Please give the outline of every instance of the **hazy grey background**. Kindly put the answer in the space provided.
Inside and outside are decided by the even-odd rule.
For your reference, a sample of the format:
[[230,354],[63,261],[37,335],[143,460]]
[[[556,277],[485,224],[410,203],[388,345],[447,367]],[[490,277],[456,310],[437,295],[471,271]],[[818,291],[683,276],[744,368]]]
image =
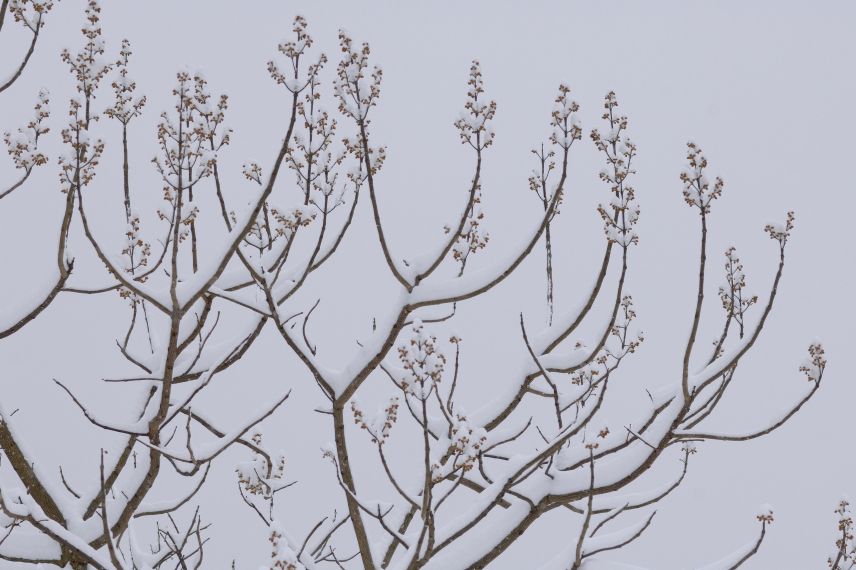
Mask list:
[[[856,493],[851,417],[856,390],[850,369],[855,311],[852,305],[853,120],[856,5],[850,2],[433,2],[135,2],[104,1],[103,24],[111,56],[124,36],[133,42],[131,73],[149,99],[145,114],[133,124],[133,190],[141,210],[158,205],[161,188],[149,160],[155,154],[154,125],[158,114],[172,105],[169,95],[177,68],[204,69],[213,91],[230,93],[232,106],[227,123],[236,131],[222,168],[232,197],[248,189],[239,165],[250,158],[268,167],[284,129],[285,97],[264,70],[297,13],[307,16],[316,45],[336,63],[338,27],[372,44],[373,60],[384,68],[383,100],[374,114],[374,142],[389,145],[388,161],[378,180],[384,219],[398,257],[418,252],[435,241],[462,202],[472,162],[452,125],[463,102],[470,59],[481,60],[488,95],[498,101],[496,145],[487,151],[483,187],[490,246],[471,263],[484,263],[518,242],[538,220],[540,206],[526,185],[533,147],[545,138],[556,85],[566,81],[579,101],[586,137],[572,152],[573,178],[554,231],[557,310],[573,308],[591,280],[604,241],[594,208],[609,192],[596,176],[602,162],[586,136],[600,121],[603,94],[614,89],[639,149],[635,185],[642,210],[640,246],[632,251],[630,285],[647,341],[620,378],[625,390],[611,392],[619,410],[643,401],[645,388],[677,381],[695,290],[698,217],[683,202],[679,177],[687,140],[698,141],[727,187],[711,218],[709,302],[700,342],[706,347],[722,322],[716,293],[723,250],[736,244],[745,264],[750,289],[765,298],[775,267],[776,249],[761,229],[793,208],[798,216],[779,299],[762,339],[740,369],[730,396],[708,425],[728,431],[750,430],[783,409],[806,388],[797,368],[811,339],[823,339],[831,362],[821,391],[793,421],[771,436],[748,444],[703,444],[682,487],[661,504],[652,530],[612,558],[660,570],[681,569],[713,560],[755,537],[757,505],[770,502],[777,516],[761,552],[748,568],[824,568],[835,530],[833,508],[841,493]],[[106,414],[117,413],[130,398],[119,388],[106,393],[97,378],[128,372],[112,341],[124,332],[126,305],[112,296],[97,299],[64,295],[32,325],[0,344],[0,395],[25,430],[28,445],[52,473],[58,463],[80,487],[97,476],[97,449],[119,439],[90,430],[50,380],[61,377]],[[0,129],[12,129],[27,119],[39,86],[52,90],[51,165],[39,169],[25,188],[0,203],[0,313],[32,297],[34,285],[50,278],[62,199],[57,182],[57,138],[73,83],[59,59],[60,48],[78,49],[84,2],[63,0],[50,17],[32,64],[18,83],[0,97]],[[270,331],[202,403],[234,425],[264,397],[293,385],[294,397],[264,426],[268,444],[286,451],[289,478],[302,481],[278,500],[278,515],[298,536],[331,506],[332,472],[317,450],[332,434],[324,419],[308,411],[322,402],[316,387]],[[383,266],[363,201],[351,239],[294,303],[300,308],[324,298],[310,329],[324,359],[342,364],[396,285]],[[516,318],[523,310],[532,329],[545,320],[541,247],[518,273],[489,295],[461,307],[456,325],[466,341],[463,393],[472,408],[516,367],[521,350]],[[240,502],[232,469],[241,451],[222,457],[202,496],[203,513],[214,523],[206,567],[225,568],[234,556],[240,569],[257,568],[267,557],[266,530]],[[105,241],[118,238],[122,226],[119,125],[105,119],[95,129],[109,144],[87,204]],[[571,540],[574,526],[559,515],[539,523],[494,566],[503,569],[527,568],[561,548],[550,542]],[[0,50],[3,72],[22,50],[24,34],[3,32]],[[73,280],[80,287],[108,282],[92,261]],[[662,483],[678,466],[674,461],[645,482]],[[78,232],[71,245],[84,264],[88,248]],[[0,181],[14,177],[9,161],[0,161]],[[107,106],[111,92],[103,90],[95,107]],[[276,192],[294,196],[286,177]],[[376,378],[378,394],[390,393],[382,378]]]

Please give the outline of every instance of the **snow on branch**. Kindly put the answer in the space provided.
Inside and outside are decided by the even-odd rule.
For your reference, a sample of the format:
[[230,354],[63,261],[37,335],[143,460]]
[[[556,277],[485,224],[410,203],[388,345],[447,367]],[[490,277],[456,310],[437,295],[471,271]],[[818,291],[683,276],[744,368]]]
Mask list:
[[[570,199],[567,189],[571,154],[581,143],[586,114],[563,82],[544,115],[544,140],[534,146],[535,167],[522,185],[540,199],[512,249],[486,252],[494,228],[484,206],[485,151],[493,145],[496,102],[487,96],[485,75],[477,59],[470,64],[463,110],[452,125],[474,163],[444,233],[426,254],[401,256],[395,250],[409,247],[409,234],[392,239],[383,223],[381,176],[388,149],[371,138],[384,75],[369,47],[340,30],[332,83],[323,83],[327,56],[316,51],[306,20],[298,15],[267,69],[282,98],[283,127],[277,146],[253,152],[269,160],[232,159],[229,95],[216,93],[203,73],[178,70],[171,92],[173,105],[152,123],[158,153],[149,166],[160,177],[161,208],[148,210],[136,169],[139,127],[147,101],[132,78],[130,42],[123,41],[115,54],[102,37],[100,3],[88,0],[83,14],[82,47],[61,53],[74,81],[59,163],[59,191],[65,206],[56,233],[56,274],[31,288],[35,299],[3,314],[0,338],[11,336],[40,315],[60,294],[118,294],[127,319],[114,340],[125,369],[95,377],[119,392],[123,406],[108,405],[106,392],[83,390],[84,379],[55,382],[79,411],[93,441],[121,437],[121,444],[102,445],[97,480],[87,487],[61,467],[53,482],[11,421],[15,412],[0,414],[4,480],[0,488],[0,559],[82,568],[155,570],[202,567],[211,522],[202,518],[205,492],[231,448],[245,453],[232,463],[234,489],[270,544],[265,556],[269,570],[467,568],[501,565],[506,551],[548,512],[563,517],[567,548],[557,547],[547,568],[608,568],[609,554],[641,538],[691,471],[690,458],[708,441],[743,441],[767,435],[807,405],[819,388],[828,362],[822,345],[813,343],[799,368],[809,387],[788,409],[743,435],[728,432],[729,388],[741,381],[742,363],[760,337],[777,295],[795,215],[764,229],[777,246],[778,266],[766,299],[749,293],[745,269],[733,246],[725,251],[725,278],[715,302],[725,313],[712,349],[699,350],[700,321],[706,313],[708,217],[725,184],[707,175],[709,164],[699,145],[690,143],[675,195],[699,214],[698,282],[688,341],[672,348],[682,370],[672,378],[663,367],[635,378],[627,376],[625,362],[645,347],[636,304],[626,288],[640,238],[638,222],[645,192],[634,187],[637,150],[614,91],[607,92],[588,138],[603,162],[600,204],[602,260],[575,308],[554,318],[552,233]],[[544,239],[547,324],[540,331],[521,313],[516,362],[499,340],[491,356],[501,365],[499,377],[490,377],[452,326],[470,315],[456,305],[500,287],[511,274],[529,271],[526,261]],[[375,234],[389,274],[397,284],[347,355],[332,344],[325,295],[351,289],[354,276],[334,273],[336,255],[360,225]],[[332,489],[315,513],[294,513],[277,500],[292,488],[294,437],[262,426],[287,400],[296,381],[318,389],[322,402],[298,399],[330,424],[320,457],[332,463]],[[24,185],[34,168],[46,163],[48,95],[41,92],[31,121],[3,139],[20,178],[0,189],[0,199]],[[124,227],[112,242],[96,228],[95,211],[84,207],[99,186],[122,189],[123,206],[112,212]],[[73,239],[106,270],[110,282],[99,289],[67,284],[76,264],[68,246]],[[230,421],[231,401],[217,413],[203,395],[235,381],[259,411]],[[49,0],[3,0],[10,14],[33,33],[31,51],[52,5]],[[706,569],[736,568],[758,552],[774,515],[764,508],[758,538]],[[853,559],[853,534],[848,502],[837,508],[840,536],[831,569]],[[105,115],[121,126],[121,152],[110,154],[95,125]],[[234,365],[282,341],[273,369]],[[287,378],[272,397],[248,385]],[[107,160],[122,164],[121,184],[100,171]],[[367,192],[371,214],[357,208],[359,196]],[[102,108],[103,90],[112,90],[110,103]],[[511,189],[514,173],[501,177]]]

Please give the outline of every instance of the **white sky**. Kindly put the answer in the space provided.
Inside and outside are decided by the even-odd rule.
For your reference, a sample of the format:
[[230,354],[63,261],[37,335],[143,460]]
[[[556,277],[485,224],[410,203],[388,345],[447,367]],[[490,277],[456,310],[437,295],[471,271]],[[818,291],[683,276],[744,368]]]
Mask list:
[[[852,155],[856,4],[849,2],[432,2],[133,2],[104,0],[103,25],[110,55],[126,36],[135,48],[130,71],[149,100],[145,115],[134,124],[133,189],[141,205],[157,205],[161,191],[149,158],[155,154],[154,123],[167,107],[176,69],[204,70],[215,93],[229,93],[234,142],[225,153],[224,177],[233,188],[241,183],[240,164],[249,159],[268,165],[283,131],[284,98],[264,69],[298,12],[307,17],[316,45],[337,61],[336,30],[341,27],[372,45],[373,61],[384,68],[382,100],[374,115],[374,140],[388,146],[388,161],[378,180],[384,220],[397,256],[417,253],[438,238],[466,191],[471,160],[452,125],[463,103],[470,59],[481,60],[488,95],[498,102],[496,145],[485,154],[484,203],[491,243],[480,262],[517,243],[537,219],[540,206],[525,184],[532,162],[528,151],[544,139],[557,83],[566,82],[579,102],[586,136],[572,151],[572,185],[554,230],[557,311],[573,308],[590,282],[602,250],[602,233],[594,207],[608,195],[597,175],[601,163],[586,134],[599,126],[603,94],[615,89],[639,151],[635,184],[642,209],[641,245],[632,252],[630,282],[647,343],[623,374],[617,409],[631,409],[645,391],[677,380],[695,294],[698,217],[683,202],[679,177],[687,139],[697,141],[726,183],[724,197],[713,205],[709,303],[699,343],[706,347],[718,331],[721,316],[715,287],[722,281],[722,251],[736,244],[746,267],[750,289],[765,298],[775,267],[775,248],[761,230],[793,208],[798,216],[780,296],[762,339],[736,375],[734,388],[710,426],[731,432],[749,430],[788,405],[806,387],[797,369],[811,340],[823,339],[830,362],[821,392],[789,424],[769,437],[748,444],[703,444],[682,487],[660,504],[654,525],[641,540],[612,557],[658,570],[678,570],[708,561],[756,537],[756,507],[769,502],[777,516],[761,552],[747,568],[821,568],[833,544],[835,502],[842,493],[856,493],[850,417],[856,391],[848,365],[854,339],[852,216],[856,201],[850,170]],[[6,410],[18,408],[30,446],[52,471],[59,462],[81,482],[97,474],[97,449],[116,440],[88,429],[50,380],[60,377],[109,412],[127,397],[118,389],[105,394],[97,378],[123,373],[112,339],[122,334],[126,312],[122,302],[65,296],[22,332],[0,343],[0,390]],[[83,1],[63,0],[51,16],[25,77],[0,97],[0,129],[12,129],[28,117],[39,86],[52,90],[51,165],[38,170],[26,187],[0,204],[0,314],[29,300],[52,271],[55,229],[62,202],[56,176],[57,137],[73,82],[59,59],[59,49],[79,46]],[[293,385],[296,394],[264,429],[270,445],[283,447],[298,485],[279,500],[279,514],[300,535],[324,509],[313,507],[333,480],[317,449],[332,431],[311,409],[322,402],[311,380],[271,333],[204,403],[238,419],[259,399]],[[396,287],[383,266],[364,201],[358,229],[295,306],[323,299],[311,329],[323,357],[342,363]],[[466,350],[463,395],[473,402],[504,377],[504,352],[520,352],[517,316],[523,310],[534,327],[544,316],[541,248],[519,273],[483,299],[463,306],[458,316]],[[240,503],[231,470],[241,453],[225,456],[201,498],[214,525],[209,567],[220,568],[235,556],[241,569],[259,567],[267,552],[264,530]],[[109,146],[88,202],[101,234],[118,236],[122,226],[117,126],[106,120],[98,128]],[[573,525],[558,516],[544,520],[492,567],[515,570],[543,557],[573,536]],[[25,36],[4,31],[0,43],[0,74],[15,62]],[[106,282],[94,262],[83,286]],[[11,163],[0,161],[0,181],[13,179]],[[87,245],[78,238],[71,245],[84,258]]]

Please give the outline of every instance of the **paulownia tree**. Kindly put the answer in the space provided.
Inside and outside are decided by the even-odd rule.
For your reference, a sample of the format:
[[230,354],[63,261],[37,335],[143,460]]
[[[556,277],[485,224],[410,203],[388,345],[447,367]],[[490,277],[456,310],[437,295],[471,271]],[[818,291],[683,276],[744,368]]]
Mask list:
[[[697,291],[686,343],[675,347],[682,373],[639,403],[632,417],[603,419],[607,393],[622,390],[618,370],[644,341],[635,327],[636,309],[625,286],[640,212],[632,179],[637,151],[612,91],[604,99],[601,127],[588,135],[603,159],[604,203],[598,208],[605,234],[600,270],[577,311],[553,317],[549,228],[568,195],[569,155],[584,137],[578,107],[566,85],[560,85],[548,118],[549,136],[537,149],[530,184],[544,206],[520,247],[478,267],[467,262],[489,244],[481,205],[483,160],[495,139],[491,124],[498,107],[486,94],[479,62],[471,63],[463,112],[453,124],[474,163],[458,215],[431,252],[403,258],[384,225],[379,204],[386,151],[372,136],[372,115],[381,98],[382,72],[370,62],[370,48],[341,33],[331,95],[321,82],[328,58],[315,51],[303,17],[294,19],[293,34],[266,67],[282,91],[282,142],[267,164],[246,163],[242,170],[255,192],[230,188],[221,174],[231,131],[223,126],[230,99],[212,94],[203,75],[179,71],[172,92],[175,107],[161,114],[154,128],[160,153],[151,161],[162,182],[162,208],[139,214],[130,157],[146,103],[130,74],[131,46],[126,40],[113,57],[101,37],[99,3],[88,0],[80,51],[61,53],[76,83],[61,134],[58,194],[65,203],[57,234],[55,280],[42,301],[0,322],[0,339],[16,333],[49,307],[58,295],[119,295],[127,302],[128,322],[116,345],[135,373],[103,379],[120,385],[137,409],[118,420],[98,401],[87,401],[59,378],[56,386],[92,425],[93,435],[120,434],[125,444],[116,449],[103,445],[92,485],[43,469],[44,460],[30,455],[11,411],[0,409],[2,462],[0,559],[17,563],[105,569],[222,567],[229,562],[203,559],[209,532],[195,499],[216,459],[231,447],[244,447],[248,458],[237,466],[238,492],[270,534],[270,568],[483,568],[495,561],[543,515],[557,510],[567,518],[568,540],[547,567],[579,570],[599,555],[634,542],[653,523],[655,506],[683,482],[699,442],[744,441],[767,435],[790,419],[819,389],[826,363],[821,345],[811,344],[802,372],[808,389],[787,411],[747,433],[724,432],[716,410],[767,321],[777,295],[795,216],[765,228],[779,263],[766,298],[748,294],[743,267],[734,247],[724,252],[725,286],[719,290],[724,324],[711,349],[698,340],[708,283],[708,219],[725,183],[708,175],[708,161],[697,144],[687,144],[687,167],[680,175],[684,198],[700,226]],[[290,386],[282,385],[279,398],[259,403],[259,412],[239,419],[208,415],[198,397],[245,355],[265,328],[273,329],[304,369],[288,381],[311,381],[328,404],[317,411],[329,418],[332,442],[321,450],[340,487],[301,538],[299,524],[278,513],[274,499],[289,486],[283,455],[270,453],[264,445],[286,440],[284,433],[262,437],[257,426],[287,402]],[[550,325],[535,335],[520,314],[520,340],[527,356],[503,380],[515,388],[475,414],[467,414],[455,396],[458,384],[486,381],[462,366],[463,340],[443,327],[458,318],[454,307],[496,288],[526,260],[545,239]],[[305,307],[295,301],[350,234],[360,196],[370,204],[371,220],[390,277],[399,289],[347,365],[337,370],[326,363],[306,327],[319,302]],[[13,164],[22,174],[0,193],[8,209],[34,169],[50,162],[38,147],[48,130],[48,95],[40,93],[31,122],[5,138]],[[126,232],[119,247],[97,231],[86,198],[96,183],[121,191]],[[3,12],[33,32],[29,52],[0,91],[14,83],[28,62],[51,4],[44,0],[3,0]],[[122,179],[96,177],[106,144],[99,135],[122,131]],[[67,247],[71,238],[89,244],[80,251],[103,264],[106,286],[90,288]],[[758,540],[708,568],[737,568],[757,551],[774,516],[766,506],[758,513]],[[252,315],[252,327],[228,341],[210,342],[225,311]],[[658,464],[675,471],[666,486],[631,493],[631,486]],[[373,462],[387,490],[377,497],[365,492],[360,479]],[[375,415],[355,398],[370,385],[389,397]],[[570,340],[583,322],[599,318],[598,334],[586,344]],[[610,310],[595,318],[594,301],[605,296]],[[366,456],[352,451],[361,437],[375,450]],[[156,487],[174,496],[169,502],[150,500]],[[839,556],[851,556],[848,522]],[[338,118],[324,108],[330,97],[338,106]],[[618,266],[616,282],[608,280],[610,266]]]

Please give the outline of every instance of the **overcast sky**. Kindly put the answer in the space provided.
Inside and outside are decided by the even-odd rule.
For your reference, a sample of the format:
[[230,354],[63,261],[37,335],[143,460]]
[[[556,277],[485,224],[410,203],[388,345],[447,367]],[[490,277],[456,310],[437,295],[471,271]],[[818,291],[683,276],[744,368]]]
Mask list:
[[[635,185],[642,210],[639,247],[632,252],[629,284],[647,340],[622,377],[616,410],[631,409],[650,389],[679,380],[684,341],[691,321],[697,271],[698,217],[683,201],[679,176],[688,139],[700,144],[727,186],[711,217],[709,302],[699,342],[707,346],[722,323],[715,286],[722,282],[722,251],[734,244],[743,258],[750,290],[765,299],[774,273],[777,250],[761,229],[793,209],[797,219],[779,299],[763,336],[735,378],[735,387],[710,425],[727,433],[749,430],[777,414],[806,389],[798,369],[810,341],[823,340],[830,363],[821,391],[789,424],[767,438],[744,444],[705,443],[681,488],[660,504],[654,526],[636,543],[611,557],[657,570],[681,570],[710,560],[756,538],[758,505],[772,503],[776,517],[761,552],[747,568],[822,568],[834,542],[836,500],[844,493],[856,494],[851,420],[856,392],[851,366],[854,336],[852,217],[856,204],[852,168],[856,4],[844,1],[700,2],[249,2],[104,0],[103,27],[110,55],[126,37],[135,49],[130,72],[149,99],[144,116],[132,125],[134,188],[142,205],[158,206],[161,188],[149,161],[156,151],[153,125],[169,105],[176,69],[204,70],[213,92],[230,94],[233,143],[224,154],[224,179],[246,190],[239,167],[247,159],[269,165],[282,134],[286,99],[264,70],[297,13],[307,17],[316,46],[337,61],[337,28],[372,44],[372,60],[385,69],[381,102],[374,115],[373,140],[388,146],[388,160],[378,180],[383,217],[397,256],[414,255],[437,241],[465,193],[472,163],[452,124],[463,104],[470,60],[481,60],[488,96],[497,101],[496,144],[486,152],[483,194],[490,244],[475,265],[512,247],[537,223],[540,205],[527,187],[533,148],[546,138],[556,86],[564,81],[580,104],[585,138],[572,150],[571,185],[554,230],[557,311],[573,309],[593,277],[603,242],[596,206],[609,192],[597,177],[601,161],[586,134],[601,122],[602,96],[614,89],[639,152]],[[19,408],[29,445],[47,465],[63,464],[73,477],[92,477],[98,448],[117,440],[88,429],[50,380],[59,376],[106,409],[122,403],[121,390],[105,394],[97,379],[125,371],[113,343],[127,317],[123,302],[65,296],[22,332],[0,343],[0,391],[5,409]],[[270,445],[284,449],[297,486],[280,499],[279,512],[303,534],[333,478],[317,449],[331,437],[331,428],[310,409],[323,403],[312,380],[271,333],[204,403],[228,416],[256,408],[254,401],[293,386],[294,398],[264,427]],[[385,270],[365,207],[360,209],[360,223],[336,258],[297,303],[323,299],[313,326],[319,354],[342,365],[396,286]],[[493,293],[461,308],[456,325],[466,341],[462,395],[472,408],[505,377],[504,353],[521,351],[517,320],[522,310],[535,327],[545,319],[541,248],[516,274]],[[0,313],[28,302],[52,271],[56,222],[62,207],[54,160],[0,207]],[[28,116],[39,87],[51,89],[54,137],[46,148],[55,160],[57,134],[73,85],[58,52],[79,46],[84,2],[62,0],[49,19],[31,65],[17,84],[0,97],[0,129],[14,128]],[[258,568],[267,554],[265,531],[240,502],[231,469],[241,453],[224,456],[201,499],[214,523],[210,568],[237,557],[240,569]],[[109,145],[89,202],[96,225],[105,235],[121,235],[119,128],[105,119],[96,129]],[[547,558],[552,544],[572,540],[573,527],[556,515],[534,528],[494,566],[513,570]],[[24,36],[4,31],[0,44],[0,74],[22,52]],[[94,262],[78,285],[102,285],[107,279]],[[13,178],[10,162],[0,160],[0,181]],[[672,472],[667,467],[649,481],[662,484]],[[88,246],[77,237],[71,247],[84,253]],[[328,88],[326,107],[335,107]]]

